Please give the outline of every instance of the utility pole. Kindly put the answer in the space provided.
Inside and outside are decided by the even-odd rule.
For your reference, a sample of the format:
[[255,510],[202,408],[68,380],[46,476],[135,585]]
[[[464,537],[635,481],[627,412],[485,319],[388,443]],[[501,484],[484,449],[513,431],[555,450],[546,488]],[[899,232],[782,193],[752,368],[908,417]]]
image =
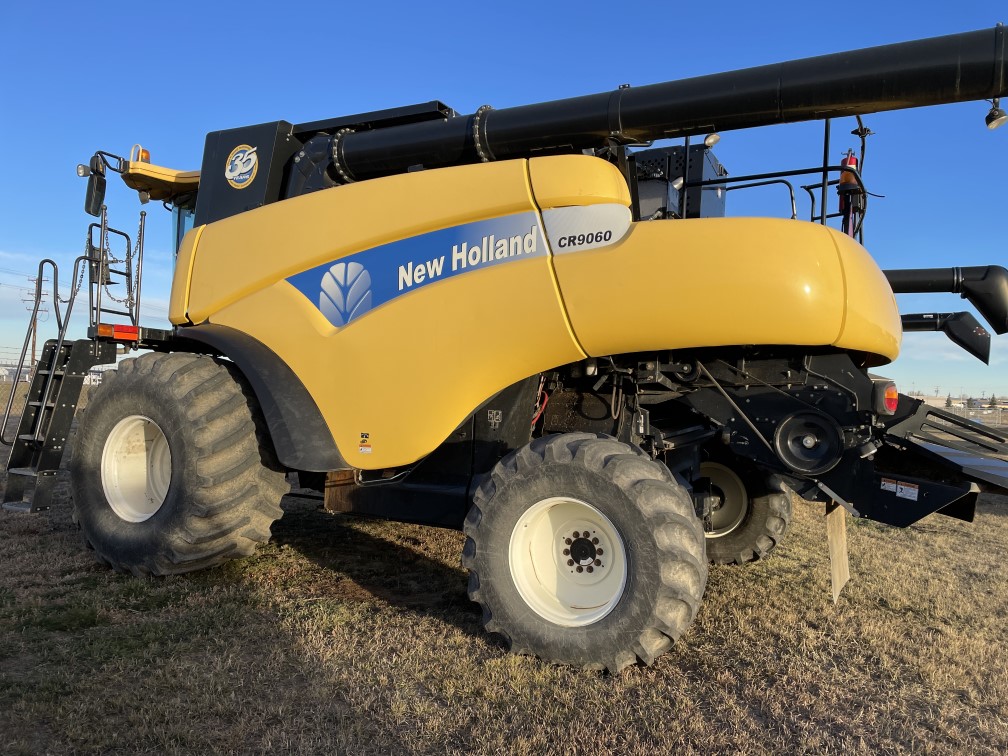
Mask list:
[[[38,320],[37,315],[49,312],[45,307],[45,291],[39,287],[36,277],[30,277],[29,280],[32,285],[32,294],[23,294],[22,301],[30,313],[35,307],[35,298],[34,293],[37,289],[40,294],[40,300],[39,309],[31,323],[32,337],[30,371],[35,371],[36,359]],[[19,380],[21,376],[17,376],[14,380]],[[43,283],[47,280],[43,278]]]

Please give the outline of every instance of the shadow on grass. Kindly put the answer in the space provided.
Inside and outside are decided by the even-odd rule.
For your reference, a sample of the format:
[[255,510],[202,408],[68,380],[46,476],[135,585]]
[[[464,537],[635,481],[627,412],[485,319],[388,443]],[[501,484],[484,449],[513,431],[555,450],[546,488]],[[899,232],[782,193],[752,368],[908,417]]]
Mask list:
[[480,625],[480,609],[467,596],[467,572],[458,564],[462,541],[451,558],[456,566],[452,566],[424,552],[444,551],[446,539],[452,547],[457,539],[451,531],[415,525],[397,524],[351,515],[335,515],[322,511],[319,500],[289,496],[284,499],[284,517],[273,525],[271,543],[292,549],[320,568],[331,573],[336,583],[332,594],[335,599],[351,602],[384,602],[394,607],[433,617],[457,627],[468,635],[486,637]]
[[977,512],[987,515],[1008,516],[1008,495],[1004,495],[1000,493],[988,492],[984,492],[978,497],[977,506]]

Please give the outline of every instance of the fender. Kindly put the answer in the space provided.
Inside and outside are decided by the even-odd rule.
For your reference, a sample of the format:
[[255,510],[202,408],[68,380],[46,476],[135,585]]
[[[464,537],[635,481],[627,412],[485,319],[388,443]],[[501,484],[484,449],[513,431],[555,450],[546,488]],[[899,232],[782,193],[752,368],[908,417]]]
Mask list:
[[290,469],[319,472],[351,468],[340,453],[316,404],[295,373],[273,351],[256,339],[234,328],[211,323],[177,329],[177,336],[211,347],[233,361],[252,386],[260,405],[280,463]]

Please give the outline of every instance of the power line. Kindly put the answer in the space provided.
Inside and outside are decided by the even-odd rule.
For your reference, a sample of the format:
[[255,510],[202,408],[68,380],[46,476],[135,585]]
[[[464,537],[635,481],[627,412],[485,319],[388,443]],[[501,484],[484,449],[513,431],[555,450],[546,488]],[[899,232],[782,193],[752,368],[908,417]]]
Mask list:
[[8,288],[23,291],[30,292],[34,292],[34,288],[32,288],[1,282],[0,283],[0,287]]

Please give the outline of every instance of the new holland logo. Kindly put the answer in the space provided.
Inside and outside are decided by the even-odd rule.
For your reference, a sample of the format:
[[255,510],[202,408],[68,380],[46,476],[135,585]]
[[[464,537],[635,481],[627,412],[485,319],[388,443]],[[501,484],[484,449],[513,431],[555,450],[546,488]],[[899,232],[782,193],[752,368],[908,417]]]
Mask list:
[[234,148],[227,159],[225,170],[225,177],[230,185],[234,188],[239,189],[245,188],[251,184],[257,173],[258,163],[256,147],[243,144]]
[[[522,212],[450,227],[400,239],[353,253],[294,274],[285,280],[310,301],[333,326],[342,328],[400,297],[458,276],[548,255],[548,248],[536,212]],[[493,279],[484,279],[490,286]]]
[[363,266],[355,262],[345,263],[341,262],[332,265],[322,278],[319,300],[319,308],[322,313],[334,326],[341,327],[370,310],[372,305],[371,276]]

